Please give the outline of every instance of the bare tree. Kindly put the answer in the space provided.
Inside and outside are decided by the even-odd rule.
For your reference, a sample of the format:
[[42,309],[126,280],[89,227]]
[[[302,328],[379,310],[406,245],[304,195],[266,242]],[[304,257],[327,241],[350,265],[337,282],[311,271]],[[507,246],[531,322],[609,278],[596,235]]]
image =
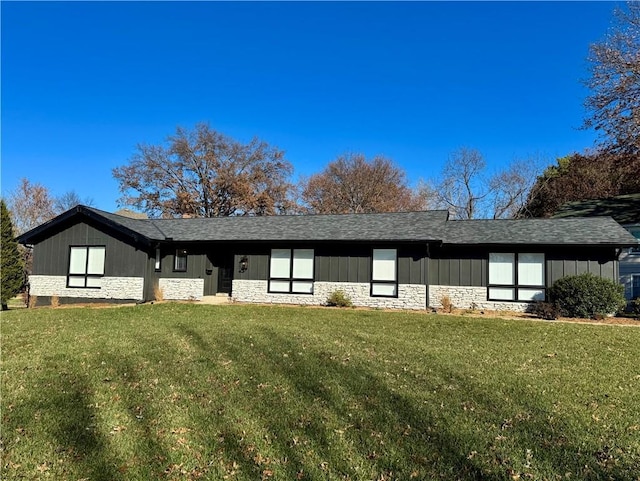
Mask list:
[[451,154],[441,173],[439,180],[432,180],[421,185],[422,192],[426,198],[435,199],[435,203],[438,208],[448,209],[453,219],[489,218],[511,218],[516,217],[527,200],[530,191],[541,168],[540,157],[534,156],[521,160],[515,159],[502,169],[489,176],[484,158],[478,150],[464,147],[458,149]]
[[453,152],[444,166],[439,182],[434,182],[434,189],[438,203],[449,210],[452,217],[458,219],[469,219],[486,216],[486,202],[491,192],[491,186],[485,174],[486,164],[482,155],[478,150],[465,147],[462,147]]
[[526,203],[530,192],[541,170],[541,163],[538,157],[531,157],[527,159],[515,159],[503,170],[496,172],[489,180],[490,200],[493,219],[502,218],[517,218],[523,207]]
[[66,211],[80,204],[91,206],[94,204],[93,198],[87,197],[83,199],[73,190],[71,190],[58,197],[54,198],[54,209],[57,213],[61,213]]
[[601,147],[611,152],[626,154],[640,154],[640,2],[628,2],[626,11],[618,8],[615,13],[616,24],[603,40],[591,46],[589,60],[591,64],[591,76],[585,83],[592,91],[585,104],[590,113],[585,122],[585,127],[594,128],[602,133]]
[[301,197],[307,212],[322,214],[387,212],[423,210],[426,206],[425,199],[407,185],[406,176],[403,170],[394,164],[392,160],[382,156],[377,156],[368,161],[363,154],[354,153],[340,156],[332,162],[321,172],[301,181],[300,185]]
[[47,187],[39,183],[32,183],[26,178],[21,178],[18,187],[8,196],[8,204],[16,234],[21,234],[53,218],[58,213],[55,208],[55,198],[52,197]]
[[206,124],[200,123],[191,132],[179,127],[175,135],[168,137],[166,145],[140,145],[128,165],[113,169],[113,175],[120,184],[119,188],[123,195],[119,204],[132,206],[153,216],[173,217],[187,214],[196,217],[211,217],[237,215],[267,215],[283,213],[291,209],[292,203],[289,198],[291,186],[288,180],[293,170],[292,166],[284,157],[284,152],[256,138],[244,145],[212,129]]

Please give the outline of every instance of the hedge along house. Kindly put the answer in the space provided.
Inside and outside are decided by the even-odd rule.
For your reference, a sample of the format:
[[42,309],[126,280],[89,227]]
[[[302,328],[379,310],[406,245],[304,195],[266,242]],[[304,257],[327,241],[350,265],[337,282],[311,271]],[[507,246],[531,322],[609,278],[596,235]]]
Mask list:
[[342,289],[357,306],[411,309],[439,308],[445,295],[459,308],[525,310],[531,301],[545,299],[547,288],[559,277],[586,272],[614,280],[618,278],[618,257],[622,248],[638,245],[636,240],[612,218],[449,221],[447,211],[365,214],[180,219],[131,219],[80,205],[17,238],[20,242],[33,248],[33,272],[30,278],[30,294],[38,297],[39,303],[48,303],[51,296],[58,296],[61,302],[152,301],[160,289],[164,299],[200,300],[205,295],[227,294],[237,301],[263,303],[324,304],[331,293]]

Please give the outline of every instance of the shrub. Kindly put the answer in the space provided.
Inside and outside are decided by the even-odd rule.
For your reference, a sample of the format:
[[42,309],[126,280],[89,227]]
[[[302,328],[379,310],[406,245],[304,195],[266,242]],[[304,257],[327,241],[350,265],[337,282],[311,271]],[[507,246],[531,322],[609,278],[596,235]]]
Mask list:
[[326,304],[327,306],[338,307],[352,307],[353,304],[350,298],[341,290],[336,290],[331,293],[327,299]]
[[159,302],[164,300],[164,293],[163,289],[156,284],[155,286],[154,284],[154,300]]
[[449,296],[445,295],[441,298],[441,299],[440,303],[444,312],[451,313],[453,312],[454,306]]
[[640,297],[636,297],[630,301],[628,306],[627,309],[629,313],[638,316],[640,316]]
[[555,305],[561,315],[572,317],[593,318],[609,314],[614,314],[623,309],[626,304],[624,296],[624,287],[616,282],[598,277],[590,273],[580,274],[580,275],[564,277],[556,281],[548,291],[549,300]]
[[550,302],[545,302],[539,301],[532,303],[529,309],[529,312],[537,317],[548,320],[554,320],[558,318],[558,310],[554,304]]

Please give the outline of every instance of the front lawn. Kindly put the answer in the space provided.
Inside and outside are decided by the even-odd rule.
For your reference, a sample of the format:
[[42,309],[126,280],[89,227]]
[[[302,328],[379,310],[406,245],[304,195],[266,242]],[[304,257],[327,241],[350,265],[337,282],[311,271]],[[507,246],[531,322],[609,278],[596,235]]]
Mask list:
[[156,479],[305,480],[477,479],[504,480],[640,480],[640,328],[634,327],[452,317],[418,313],[283,307],[163,304],[116,308],[24,309],[2,313],[2,386],[1,479],[136,480]]

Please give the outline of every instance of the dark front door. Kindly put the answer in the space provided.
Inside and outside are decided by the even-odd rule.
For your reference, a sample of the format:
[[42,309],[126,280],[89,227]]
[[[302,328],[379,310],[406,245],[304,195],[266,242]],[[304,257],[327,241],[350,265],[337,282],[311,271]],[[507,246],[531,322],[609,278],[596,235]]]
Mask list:
[[218,287],[217,291],[220,293],[224,293],[231,294],[232,287],[233,273],[233,259],[225,259],[221,264],[218,269]]

